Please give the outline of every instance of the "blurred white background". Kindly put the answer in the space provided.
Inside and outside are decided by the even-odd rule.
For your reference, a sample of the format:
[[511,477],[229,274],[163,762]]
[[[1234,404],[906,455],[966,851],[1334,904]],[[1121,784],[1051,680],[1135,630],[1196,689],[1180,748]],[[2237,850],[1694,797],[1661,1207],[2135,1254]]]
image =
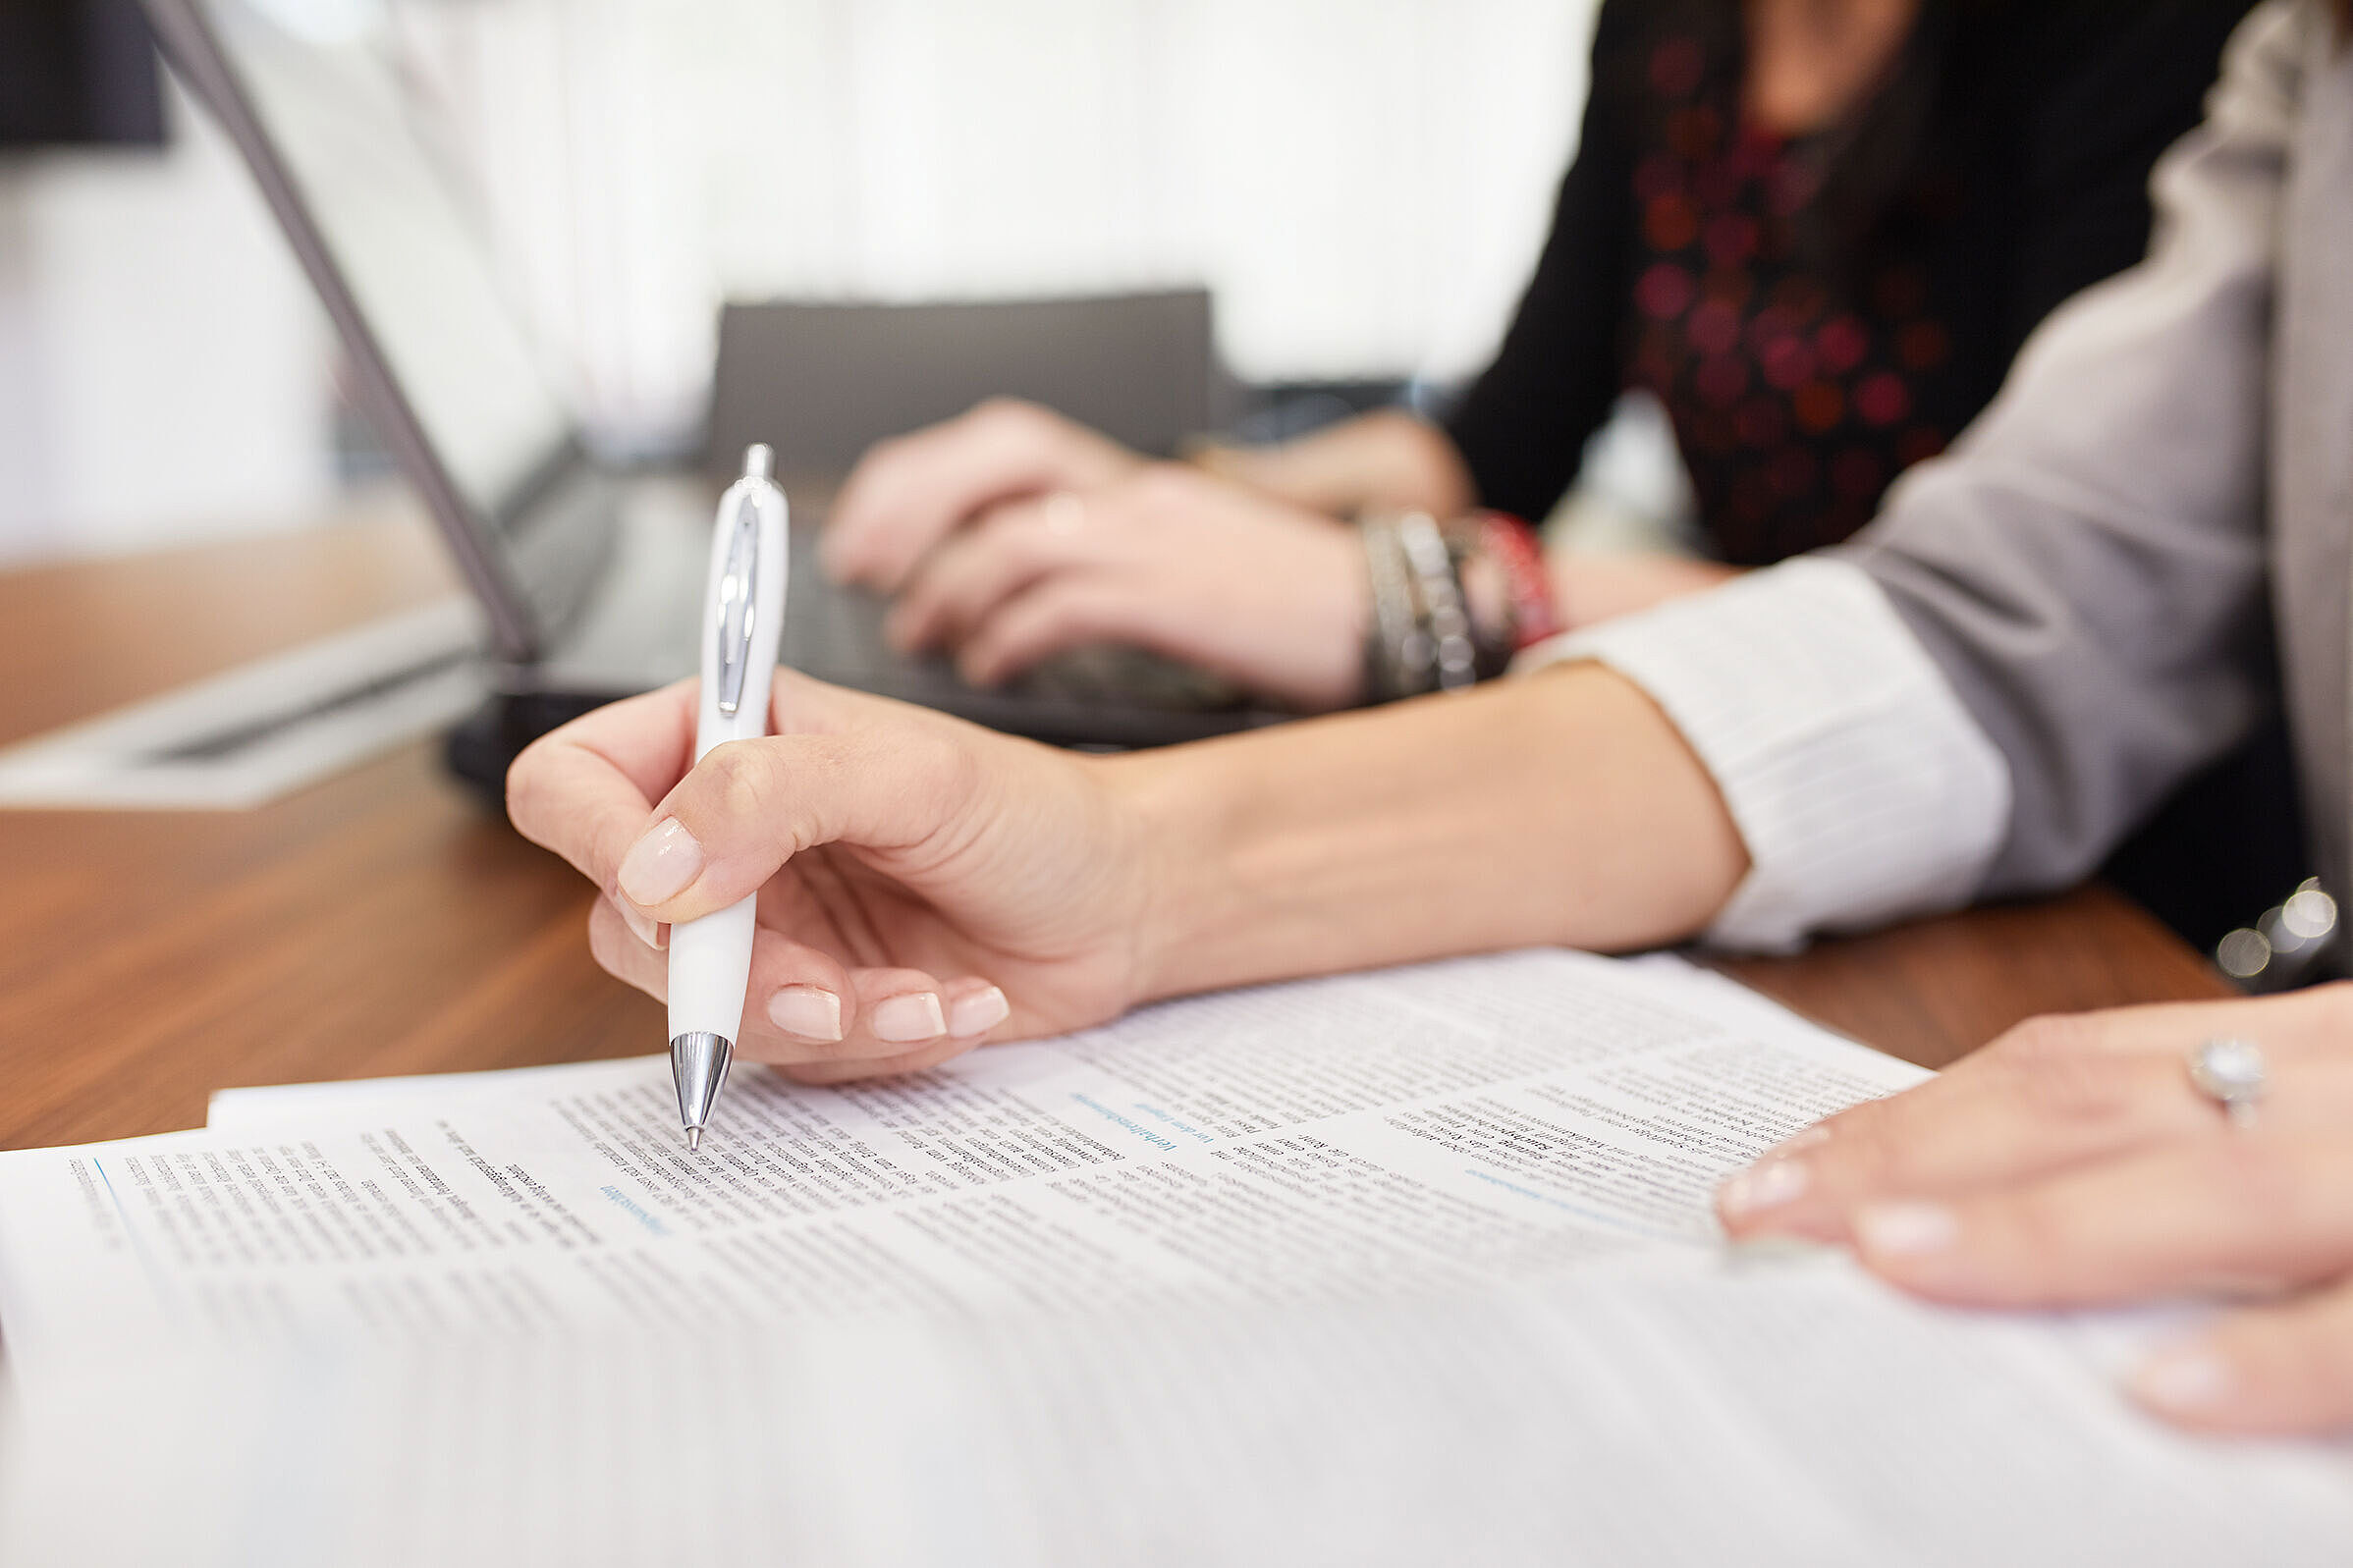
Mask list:
[[[1215,289],[1227,362],[1250,381],[1406,376],[1452,381],[1484,361],[1528,272],[1575,135],[1592,0],[392,0],[388,32],[426,113],[445,119],[501,269],[579,408],[613,443],[658,451],[690,441],[704,396],[721,297],[972,298],[1202,282]],[[168,152],[43,153],[0,162],[0,560],[87,554],[301,524],[335,499],[333,346],[236,158],[192,104],[175,99]],[[385,25],[379,0],[269,0],[292,22],[324,28]]]

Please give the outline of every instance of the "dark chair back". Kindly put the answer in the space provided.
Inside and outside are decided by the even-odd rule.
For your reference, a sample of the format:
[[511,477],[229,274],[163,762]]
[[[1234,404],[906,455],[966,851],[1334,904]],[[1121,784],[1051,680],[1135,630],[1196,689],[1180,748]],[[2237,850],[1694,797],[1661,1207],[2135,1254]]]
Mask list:
[[780,473],[802,475],[842,474],[872,442],[952,416],[992,396],[1015,396],[1043,404],[1147,454],[1171,457],[1185,437],[1219,427],[1232,401],[1214,355],[1210,296],[1203,290],[1095,297],[924,304],[730,303],[722,314],[708,451],[713,477],[732,479],[749,443],[765,442],[775,449]]

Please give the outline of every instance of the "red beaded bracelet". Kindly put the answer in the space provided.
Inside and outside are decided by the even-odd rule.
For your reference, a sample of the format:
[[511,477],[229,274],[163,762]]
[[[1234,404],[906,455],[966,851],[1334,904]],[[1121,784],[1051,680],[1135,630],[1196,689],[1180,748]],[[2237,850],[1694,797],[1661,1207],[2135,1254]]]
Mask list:
[[1496,563],[1503,570],[1511,607],[1511,642],[1514,652],[1556,635],[1561,628],[1552,585],[1537,530],[1521,519],[1497,511],[1483,510],[1468,514],[1463,520],[1474,527],[1473,548]]

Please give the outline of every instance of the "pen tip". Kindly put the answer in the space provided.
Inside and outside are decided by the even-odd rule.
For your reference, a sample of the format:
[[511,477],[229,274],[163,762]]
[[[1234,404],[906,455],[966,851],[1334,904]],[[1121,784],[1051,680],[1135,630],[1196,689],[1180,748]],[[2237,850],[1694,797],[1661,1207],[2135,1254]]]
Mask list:
[[699,1127],[689,1127],[685,1130],[687,1147],[690,1153],[698,1152],[703,1129]]

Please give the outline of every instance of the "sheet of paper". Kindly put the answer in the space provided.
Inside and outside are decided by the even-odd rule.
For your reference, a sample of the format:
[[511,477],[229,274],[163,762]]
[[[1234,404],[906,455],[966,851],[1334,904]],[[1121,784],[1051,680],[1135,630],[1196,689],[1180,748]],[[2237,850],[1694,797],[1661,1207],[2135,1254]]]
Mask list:
[[645,1321],[684,1306],[745,1322],[1006,1307],[1074,1311],[1154,1299],[1294,1299],[1447,1287],[1713,1240],[1706,1197],[1723,1172],[1830,1108],[1917,1080],[1920,1071],[1672,974],[1546,950],[1190,999],[1052,1043],[992,1048],[925,1078],[811,1091],[751,1071],[733,1085],[702,1158],[683,1150],[666,1062],[652,1057],[526,1073],[465,1091],[380,1089],[309,1119],[0,1159],[0,1298],[28,1381],[49,1342],[105,1322],[124,1334],[394,1331],[396,1325],[489,1325],[514,1313],[575,1325]]
[[[536,1084],[579,1083],[593,1072],[592,1063],[564,1063],[518,1068],[227,1088],[212,1092],[208,1102],[208,1128],[246,1128],[339,1113],[354,1108],[375,1110],[406,1102],[447,1103],[454,1099],[527,1092]],[[627,1058],[641,1067],[659,1058]]]
[[[377,1108],[407,1100],[445,1103],[450,1096],[526,1092],[535,1086],[598,1071],[588,1064],[566,1063],[520,1068],[237,1087],[215,1090],[208,1099],[208,1127],[245,1127],[361,1106]],[[1676,1008],[1701,1013],[1724,1028],[1778,1035],[1799,1022],[1776,1003],[1676,952],[1663,951],[1612,962],[1614,972],[1666,977]],[[1886,1064],[1871,1054],[1875,1071]]]
[[[102,1508],[98,1488],[178,1499],[147,1512],[210,1520],[226,1561],[629,1562],[724,1553],[793,1561],[2087,1561],[2086,1542],[2134,1541],[2139,1562],[2217,1560],[2174,1548],[2258,1541],[2263,1562],[2320,1561],[2353,1531],[2352,1487],[2327,1454],[2210,1453],[2131,1419],[2063,1326],[1954,1320],[1902,1305],[1835,1270],[1726,1275],[1706,1200],[1722,1173],[1825,1111],[1924,1075],[1802,1024],[1717,978],[1547,950],[1186,1000],[1059,1042],[993,1048],[923,1079],[812,1092],[745,1073],[699,1160],[684,1154],[660,1058],[500,1074],[469,1087],[389,1081],[293,1097],[246,1096],[225,1126],[167,1138],[0,1157],[0,1314],[33,1442],[11,1462],[14,1541],[73,1540],[82,1563],[141,1560],[143,1518]],[[143,1345],[187,1350],[160,1370],[125,1352]]]
[[2334,1568],[2353,1535],[2353,1474],[2340,1452],[2197,1443],[2139,1423],[2072,1351],[2066,1325],[1954,1318],[1901,1302],[1827,1265],[1743,1275],[1692,1257],[1472,1291],[1284,1305],[1201,1303],[1106,1314],[829,1321],[787,1333],[720,1331],[697,1343],[676,1322],[629,1333],[427,1339],[400,1357],[332,1352],[186,1365],[93,1364],[73,1403],[9,1460],[0,1499],[0,1561],[248,1567],[690,1563],[1175,1565],[1278,1563],[1846,1568],[2070,1568],[2112,1561],[2142,1568]]

